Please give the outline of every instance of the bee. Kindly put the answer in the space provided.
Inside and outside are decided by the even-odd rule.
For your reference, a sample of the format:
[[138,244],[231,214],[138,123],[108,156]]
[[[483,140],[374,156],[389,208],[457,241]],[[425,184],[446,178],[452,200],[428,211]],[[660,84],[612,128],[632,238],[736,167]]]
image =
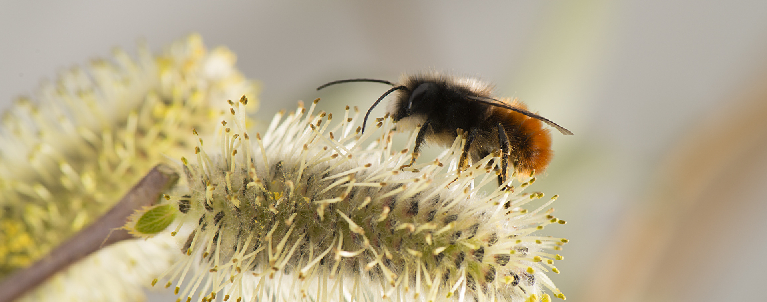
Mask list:
[[327,83],[317,88],[319,90],[335,84],[355,82],[372,82],[386,84],[392,86],[373,103],[366,113],[362,127],[363,132],[370,113],[382,100],[395,91],[399,92],[397,98],[390,102],[387,110],[399,129],[413,129],[420,125],[410,163],[402,167],[408,167],[414,164],[423,144],[427,142],[445,146],[449,146],[462,131],[466,137],[459,163],[459,172],[466,169],[469,157],[475,162],[488,155],[500,151],[501,156],[500,173],[498,177],[499,186],[507,181],[509,161],[517,172],[526,175],[541,173],[546,168],[552,159],[551,136],[548,129],[543,127],[543,123],[547,124],[565,135],[572,135],[572,132],[546,118],[527,110],[527,106],[516,99],[495,98],[492,93],[492,86],[472,78],[462,78],[434,73],[401,76],[400,83],[394,83],[384,80],[364,78],[340,80]]

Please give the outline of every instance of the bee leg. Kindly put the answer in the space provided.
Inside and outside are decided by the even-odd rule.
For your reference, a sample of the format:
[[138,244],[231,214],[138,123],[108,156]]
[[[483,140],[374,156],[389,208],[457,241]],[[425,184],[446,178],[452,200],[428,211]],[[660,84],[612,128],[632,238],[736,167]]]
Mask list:
[[504,128],[502,124],[498,122],[498,140],[500,145],[501,151],[501,172],[498,177],[498,182],[499,186],[503,185],[507,181],[508,171],[508,164],[510,152],[510,143],[507,136]]
[[419,131],[416,137],[415,144],[413,152],[411,159],[409,163],[400,167],[400,170],[410,167],[414,164],[417,158],[420,154],[420,149],[422,145],[425,140],[426,134],[430,125],[429,120],[426,120],[419,130]]
[[466,139],[459,161],[459,173],[467,169],[468,167],[468,158],[469,152],[471,145],[476,138],[477,137],[479,128],[471,128],[471,129]]

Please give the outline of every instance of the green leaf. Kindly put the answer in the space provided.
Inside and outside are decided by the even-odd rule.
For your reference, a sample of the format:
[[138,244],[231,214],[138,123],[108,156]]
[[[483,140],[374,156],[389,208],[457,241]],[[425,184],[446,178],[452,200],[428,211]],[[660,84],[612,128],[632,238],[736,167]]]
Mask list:
[[167,204],[165,205],[160,205],[152,208],[145,212],[138,220],[135,226],[135,231],[142,234],[156,234],[166,229],[175,219],[177,211],[173,205]]

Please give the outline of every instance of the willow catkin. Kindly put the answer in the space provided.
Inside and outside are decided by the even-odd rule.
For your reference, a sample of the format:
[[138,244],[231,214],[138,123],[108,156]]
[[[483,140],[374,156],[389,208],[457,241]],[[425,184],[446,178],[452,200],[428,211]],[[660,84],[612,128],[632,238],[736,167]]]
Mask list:
[[483,185],[496,180],[496,162],[491,155],[459,173],[455,168],[461,151],[461,139],[432,161],[401,172],[400,167],[411,159],[409,152],[392,150],[392,126],[389,119],[378,119],[377,129],[361,135],[357,122],[358,111],[347,108],[340,123],[324,112],[313,115],[316,102],[307,110],[303,107],[288,115],[278,114],[263,136],[247,132],[244,97],[240,102],[230,102],[232,109],[221,121],[219,140],[210,146],[200,140],[195,160],[181,159],[187,185],[166,198],[176,205],[181,223],[170,229],[184,239],[181,249],[185,256],[160,278],[167,287],[174,286],[180,300],[191,301],[196,295],[204,300],[243,301],[444,301],[448,299],[459,301],[549,301],[544,288],[563,299],[563,295],[545,274],[551,271],[558,273],[552,262],[563,258],[553,252],[568,240],[539,234],[545,225],[565,223],[552,216],[553,209],[547,208],[556,197],[541,202],[544,193],[522,193],[536,179],[530,179],[506,190],[496,189],[486,194],[480,190]]

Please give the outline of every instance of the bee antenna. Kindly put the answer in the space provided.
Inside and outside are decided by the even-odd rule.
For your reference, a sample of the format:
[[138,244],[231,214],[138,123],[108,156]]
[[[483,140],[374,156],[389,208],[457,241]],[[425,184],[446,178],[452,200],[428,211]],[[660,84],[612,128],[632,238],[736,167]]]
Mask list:
[[333,81],[325,84],[318,87],[317,90],[320,90],[329,86],[337,84],[355,82],[371,82],[387,84],[393,86],[397,86],[393,83],[385,80],[374,79],[364,78],[359,78],[355,79],[350,79]]
[[388,90],[376,100],[368,110],[364,118],[362,126],[362,130],[361,133],[364,133],[366,123],[371,112],[383,99],[391,93],[397,90],[407,90],[407,86],[397,86]]
[[480,96],[469,96],[471,99],[490,105],[503,108],[514,111],[538,120],[542,121],[547,124],[556,129],[560,132],[565,135],[574,135],[571,131],[565,128],[546,118],[523,109],[513,107],[497,99],[488,97]]

